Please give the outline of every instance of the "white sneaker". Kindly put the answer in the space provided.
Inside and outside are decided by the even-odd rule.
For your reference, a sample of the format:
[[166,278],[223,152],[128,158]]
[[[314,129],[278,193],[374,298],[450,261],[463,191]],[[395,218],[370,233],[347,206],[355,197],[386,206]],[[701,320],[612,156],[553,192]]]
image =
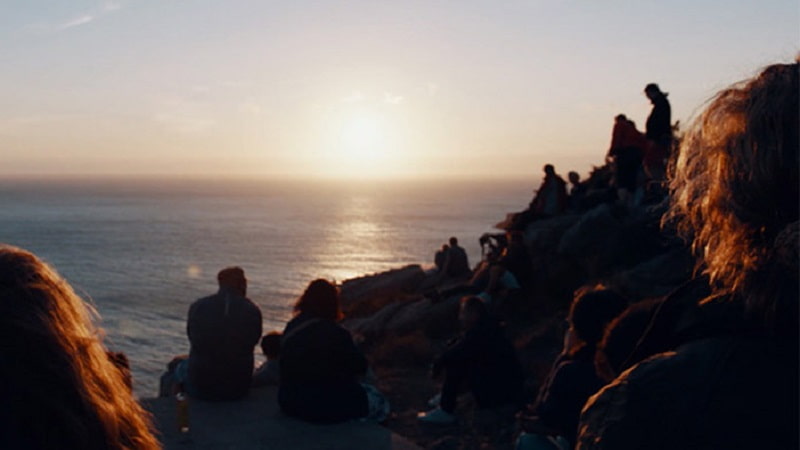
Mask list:
[[455,423],[457,420],[456,416],[443,410],[439,406],[429,411],[418,413],[417,417],[418,421],[422,423],[435,424],[442,424],[442,425]]

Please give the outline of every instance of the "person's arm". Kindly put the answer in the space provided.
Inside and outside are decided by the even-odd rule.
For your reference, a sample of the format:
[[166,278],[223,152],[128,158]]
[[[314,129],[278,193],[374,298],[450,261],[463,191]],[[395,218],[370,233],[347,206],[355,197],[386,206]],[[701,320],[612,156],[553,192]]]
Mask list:
[[350,333],[343,328],[339,327],[337,340],[339,341],[337,347],[341,350],[340,359],[345,366],[349,368],[350,372],[354,375],[362,375],[366,373],[368,368],[368,363],[365,356],[356,346]]

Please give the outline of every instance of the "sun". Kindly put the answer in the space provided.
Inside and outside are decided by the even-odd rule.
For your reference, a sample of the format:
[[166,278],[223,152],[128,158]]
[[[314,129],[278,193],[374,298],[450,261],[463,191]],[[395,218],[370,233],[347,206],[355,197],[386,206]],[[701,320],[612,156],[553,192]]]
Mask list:
[[360,114],[350,118],[343,123],[340,135],[342,156],[346,159],[355,161],[362,160],[372,160],[376,159],[381,155],[383,143],[383,130],[379,119],[376,115]]

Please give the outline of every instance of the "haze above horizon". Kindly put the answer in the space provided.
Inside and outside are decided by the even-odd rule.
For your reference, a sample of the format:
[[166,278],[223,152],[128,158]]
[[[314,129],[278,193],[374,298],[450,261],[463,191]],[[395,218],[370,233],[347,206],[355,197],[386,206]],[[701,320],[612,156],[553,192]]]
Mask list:
[[574,169],[584,174],[604,160],[615,114],[625,113],[642,129],[651,105],[641,91],[651,81],[670,94],[674,119],[684,124],[717,90],[752,75],[767,64],[793,61],[800,48],[800,5],[794,0],[725,2],[720,0],[608,2],[558,0],[491,2],[314,2],[77,0],[69,2],[35,0],[0,6],[0,55],[5,63],[0,76],[0,178],[33,177],[314,177],[323,178],[418,177],[487,178],[538,175],[544,163],[553,163],[561,174]]

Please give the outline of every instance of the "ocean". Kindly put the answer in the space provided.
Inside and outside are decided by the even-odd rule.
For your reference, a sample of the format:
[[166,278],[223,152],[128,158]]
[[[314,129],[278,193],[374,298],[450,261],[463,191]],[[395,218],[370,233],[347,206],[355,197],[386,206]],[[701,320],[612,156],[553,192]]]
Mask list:
[[184,321],[191,301],[216,292],[216,272],[225,266],[240,265],[249,280],[248,296],[263,309],[264,331],[281,330],[291,313],[291,305],[310,280],[321,277],[340,281],[409,264],[431,265],[435,251],[453,235],[468,252],[471,264],[480,259],[479,236],[505,217],[505,213],[525,208],[538,181],[393,181],[389,182],[210,180],[68,181],[0,180],[0,242],[28,249],[54,266],[87,302],[92,303],[100,315],[99,324],[105,331],[105,343],[110,349],[125,352],[131,361],[135,393],[141,397],[156,396],[159,377],[174,354],[189,353]]

